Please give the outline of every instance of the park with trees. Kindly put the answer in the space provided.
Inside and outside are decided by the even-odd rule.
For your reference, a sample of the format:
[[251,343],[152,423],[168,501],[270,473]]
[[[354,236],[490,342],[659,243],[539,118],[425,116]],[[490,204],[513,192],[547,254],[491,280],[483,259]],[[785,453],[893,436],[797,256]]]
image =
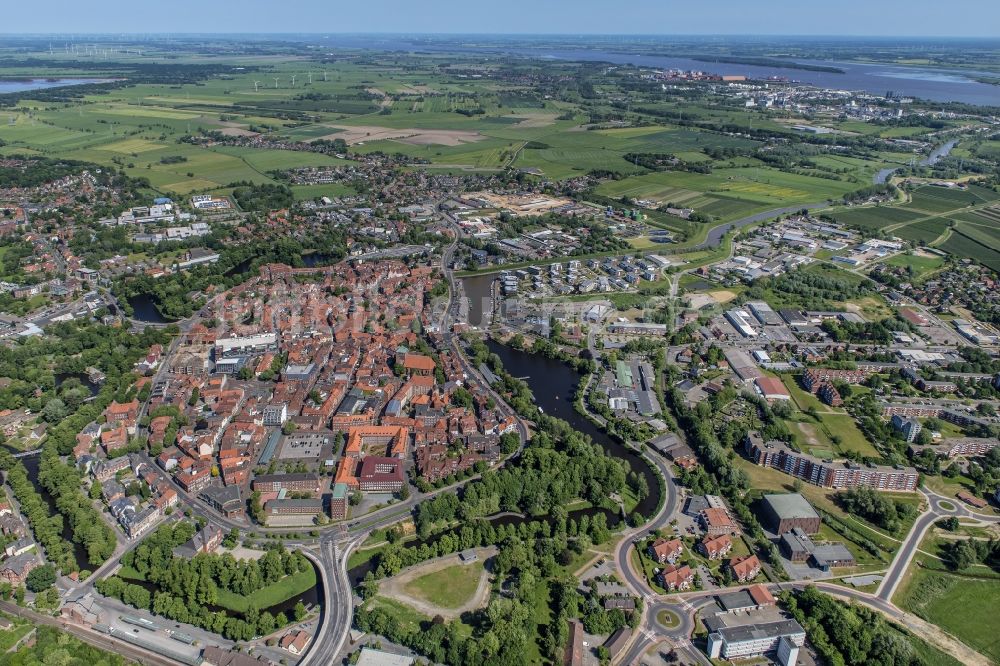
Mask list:
[[197,528],[194,523],[184,521],[160,527],[136,548],[122,556],[122,568],[119,573],[97,582],[97,591],[133,606],[173,620],[192,624],[234,640],[247,640],[256,635],[266,635],[294,620],[300,620],[307,614],[304,605],[299,601],[289,613],[266,610],[316,585],[316,575],[312,563],[299,552],[289,551],[279,544],[270,547],[257,559],[236,559],[230,554],[201,553],[190,559],[174,555],[173,549],[189,541]]

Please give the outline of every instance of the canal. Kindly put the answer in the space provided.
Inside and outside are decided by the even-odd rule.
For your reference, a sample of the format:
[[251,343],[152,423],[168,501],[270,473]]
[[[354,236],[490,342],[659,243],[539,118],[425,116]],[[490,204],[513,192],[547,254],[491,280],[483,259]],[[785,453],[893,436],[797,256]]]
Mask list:
[[[40,453],[23,457],[19,460],[24,466],[29,480],[48,507],[50,516],[60,515],[50,494],[39,482],[38,476],[41,458]],[[71,547],[78,569],[83,570],[92,570],[85,548],[73,540],[73,532],[68,520],[63,517],[61,536]],[[15,448],[5,447],[12,453],[20,453]]]
[[463,278],[462,284],[464,296],[468,301],[469,308],[468,321],[471,326],[480,327],[486,324],[484,315],[491,311],[492,305],[491,287],[497,276],[496,274],[485,274]]
[[157,308],[150,294],[145,293],[129,297],[127,300],[133,311],[133,319],[147,323],[160,324],[170,323],[171,320],[164,317]]

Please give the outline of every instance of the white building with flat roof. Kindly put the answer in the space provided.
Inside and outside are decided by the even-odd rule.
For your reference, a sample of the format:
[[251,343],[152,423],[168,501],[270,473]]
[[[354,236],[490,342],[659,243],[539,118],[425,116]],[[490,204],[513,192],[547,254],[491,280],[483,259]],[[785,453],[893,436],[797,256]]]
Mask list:
[[754,329],[749,314],[745,311],[739,308],[730,310],[725,313],[725,317],[742,336],[746,338],[755,338],[758,334]]
[[796,662],[799,648],[804,644],[806,635],[802,626],[794,619],[719,628],[709,634],[707,645],[708,656],[713,659],[746,659],[756,657],[772,652],[776,653],[778,663],[782,666],[793,666]]

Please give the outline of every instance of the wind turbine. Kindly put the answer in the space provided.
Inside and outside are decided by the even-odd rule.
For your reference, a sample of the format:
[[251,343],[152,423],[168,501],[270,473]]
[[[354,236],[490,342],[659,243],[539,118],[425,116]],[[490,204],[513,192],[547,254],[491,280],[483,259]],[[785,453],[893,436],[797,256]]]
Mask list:
[[323,78],[324,82],[327,82],[327,72],[325,69],[323,72]]
[[255,92],[258,92],[260,81],[254,81]]
[[291,87],[294,87],[295,85],[295,81],[296,75],[291,75]]
[[280,77],[273,77],[275,82],[275,89],[279,88],[278,87],[278,82]]
[[311,71],[308,74],[308,82],[311,86],[312,84],[312,77],[313,75]]

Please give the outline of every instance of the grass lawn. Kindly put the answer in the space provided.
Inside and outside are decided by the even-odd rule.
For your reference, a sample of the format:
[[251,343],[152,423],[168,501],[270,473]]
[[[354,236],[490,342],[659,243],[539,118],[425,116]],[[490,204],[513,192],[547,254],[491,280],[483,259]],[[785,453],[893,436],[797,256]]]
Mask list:
[[[863,533],[877,543],[884,546],[892,553],[898,548],[898,543],[891,538],[899,538],[899,534],[906,534],[913,521],[907,521],[901,525],[897,533],[886,537],[884,531],[858,517],[852,516],[843,511],[833,500],[833,496],[837,491],[803,482],[799,491],[815,508],[827,512]],[[763,494],[773,492],[794,492],[794,478],[780,471],[756,465],[739,456],[735,460],[736,465],[747,473],[751,482],[751,488]],[[920,503],[920,497],[915,494],[895,493],[885,493],[893,499],[916,504]]]
[[680,622],[679,617],[673,611],[667,610],[662,610],[657,615],[657,622],[663,626],[668,628],[672,628],[678,626]]
[[1000,596],[1000,580],[988,580],[964,577],[937,571],[917,570],[897,594],[894,600],[896,604],[937,625],[996,662],[1000,660],[1000,615],[996,611],[996,601]]
[[832,439],[835,435],[840,441],[835,443],[840,452],[856,451],[865,456],[878,457],[879,453],[858,428],[853,418],[846,414],[821,414],[820,418],[825,430]]
[[449,609],[459,608],[470,600],[476,592],[484,567],[478,562],[466,565],[456,564],[446,568],[417,577],[404,586],[406,593],[436,606]]
[[532,636],[535,640],[529,640],[526,658],[526,663],[544,663],[540,641],[542,628],[548,626],[552,619],[549,581],[544,580],[538,582],[535,586],[531,601],[532,614],[529,621],[533,625]]
[[17,625],[6,631],[0,631],[0,653],[4,653],[33,629],[32,625],[28,624]]
[[378,608],[388,613],[407,631],[419,631],[422,623],[431,619],[423,615],[406,605],[382,596],[375,596],[371,602],[373,608]]
[[640,545],[643,549],[646,546],[640,544],[636,547],[630,550],[631,563],[634,569],[642,572],[650,587],[657,593],[662,594],[667,593],[659,584],[656,579],[654,569],[660,566],[644,553],[640,553]]
[[914,278],[919,281],[924,275],[941,267],[944,263],[944,258],[935,256],[920,256],[909,254],[898,254],[883,262],[887,265],[913,269]]
[[220,590],[218,594],[218,605],[239,612],[245,612],[252,601],[260,610],[272,606],[297,595],[315,586],[317,582],[314,568],[310,567],[307,571],[293,574],[260,589],[248,596],[243,596]]
[[810,407],[814,407],[817,411],[822,411],[832,409],[825,405],[815,396],[802,389],[797,380],[796,375],[782,374],[780,378],[792,397],[793,401],[800,410],[804,411]]

